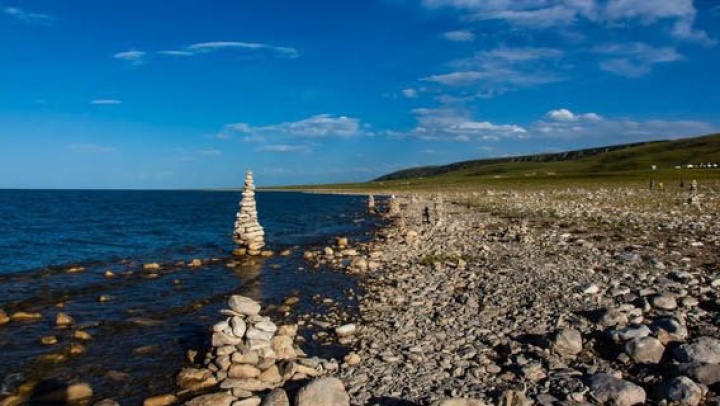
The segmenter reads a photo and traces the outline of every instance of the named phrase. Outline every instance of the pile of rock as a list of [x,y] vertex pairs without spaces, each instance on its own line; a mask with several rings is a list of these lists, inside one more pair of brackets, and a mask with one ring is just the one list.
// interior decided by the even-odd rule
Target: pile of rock
[[368,197],[368,211],[371,213],[375,213],[376,209],[376,206],[374,197],[371,193]]
[[388,215],[391,216],[395,216],[399,215],[401,211],[399,199],[394,195],[392,195],[389,201],[388,206]]
[[227,390],[236,398],[250,398],[254,393],[282,387],[287,381],[297,381],[319,376],[338,369],[337,362],[305,357],[304,352],[294,344],[297,333],[297,325],[276,326],[268,317],[259,316],[261,306],[252,299],[235,294],[229,300],[229,308],[220,312],[228,317],[213,326],[212,347],[206,357],[206,367],[213,374],[221,389]]
[[259,255],[264,245],[264,228],[259,224],[256,205],[252,171],[248,171],[245,182],[245,187],[240,204],[240,209],[237,215],[234,231],[234,242],[241,247],[236,252],[240,254]]

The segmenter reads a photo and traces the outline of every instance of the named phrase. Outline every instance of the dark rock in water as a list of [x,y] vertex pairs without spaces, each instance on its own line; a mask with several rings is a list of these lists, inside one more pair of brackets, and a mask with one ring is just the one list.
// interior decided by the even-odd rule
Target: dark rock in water
[[349,398],[347,393],[343,384],[339,379],[329,377],[315,380],[300,390],[297,397],[296,406],[349,406]]

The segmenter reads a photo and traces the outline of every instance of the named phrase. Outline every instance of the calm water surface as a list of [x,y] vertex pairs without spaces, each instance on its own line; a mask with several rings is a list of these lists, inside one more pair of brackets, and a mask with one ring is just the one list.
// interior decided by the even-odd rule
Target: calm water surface
[[[277,252],[287,248],[294,250],[289,257],[278,256],[233,268],[227,267],[232,246],[231,232],[241,193],[234,192],[166,191],[0,191],[0,307],[10,313],[17,311],[41,312],[43,320],[33,323],[12,323],[0,328],[0,389],[7,393],[26,380],[91,382],[98,400],[110,396],[125,405],[140,404],[144,397],[172,392],[175,373],[183,366],[187,349],[200,349],[208,340],[207,328],[219,319],[218,313],[231,293],[241,293],[262,301],[264,305],[278,304],[294,293],[302,299],[295,312],[312,311],[323,312],[323,305],[311,299],[314,294],[335,299],[338,304],[352,308],[344,292],[357,288],[354,278],[329,270],[312,270],[300,259],[303,249],[327,245],[340,235],[363,240],[371,234],[375,220],[365,215],[365,197],[285,193],[257,193],[259,217],[266,230],[267,247]],[[65,353],[74,342],[72,335],[77,328],[90,332],[95,339],[86,344],[87,352],[55,365],[40,360],[44,355]],[[70,314],[77,322],[73,328],[62,330],[55,327],[55,315],[61,311]],[[146,261],[164,264],[157,278],[150,279],[141,268]],[[195,270],[178,264],[195,258],[217,260]],[[39,344],[40,337],[56,335],[60,342],[50,347]],[[70,274],[65,271],[74,265],[86,268],[82,273]],[[118,276],[108,279],[103,274],[110,269]],[[98,299],[102,294],[112,300],[102,304]]]

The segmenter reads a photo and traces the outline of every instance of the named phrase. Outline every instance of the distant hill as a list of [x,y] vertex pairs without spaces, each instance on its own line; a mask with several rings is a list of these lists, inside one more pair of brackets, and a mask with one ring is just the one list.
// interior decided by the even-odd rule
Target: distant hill
[[645,142],[546,154],[464,161],[440,166],[429,166],[406,169],[388,174],[374,180],[380,182],[419,179],[431,179],[493,177],[541,176],[568,175],[587,175],[634,171],[647,171],[655,164],[660,170],[671,169],[679,165],[696,164],[706,162],[720,163],[720,133],[700,137],[666,141]]

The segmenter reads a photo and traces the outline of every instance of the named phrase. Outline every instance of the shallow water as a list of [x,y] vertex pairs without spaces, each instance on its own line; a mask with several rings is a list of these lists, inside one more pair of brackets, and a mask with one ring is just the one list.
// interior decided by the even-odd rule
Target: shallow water
[[[0,211],[4,218],[0,223],[0,307],[11,313],[18,310],[40,312],[44,319],[33,323],[12,322],[0,329],[0,375],[4,392],[27,380],[89,381],[98,398],[111,397],[125,405],[140,404],[145,397],[174,391],[174,375],[185,363],[187,349],[199,350],[208,342],[207,328],[219,319],[218,313],[231,293],[239,293],[261,300],[265,306],[280,303],[290,295],[297,294],[301,300],[294,312],[323,311],[323,305],[312,299],[315,294],[334,299],[337,305],[353,308],[345,292],[357,288],[354,278],[326,269],[310,270],[300,257],[304,248],[328,245],[338,234],[364,240],[373,231],[373,220],[365,216],[365,197],[285,193],[257,193],[259,217],[265,229],[268,248],[277,252],[291,247],[292,255],[261,259],[233,268],[227,267],[232,249],[231,231],[240,196],[239,192],[157,191],[0,191]],[[87,353],[53,365],[39,360],[43,355],[65,353],[75,340],[71,336],[77,328],[90,332],[94,338],[86,344]],[[55,315],[61,311],[74,317],[76,325],[68,330],[55,327]],[[152,280],[142,269],[143,262],[158,262],[164,266]],[[196,258],[208,261],[197,270],[178,263]],[[50,347],[39,344],[41,336],[57,335],[59,343]],[[312,347],[312,352],[337,353],[337,348]],[[66,272],[72,265],[86,268],[75,275]],[[118,276],[108,279],[103,274],[110,269]],[[98,302],[101,295],[110,296],[110,302]]]

